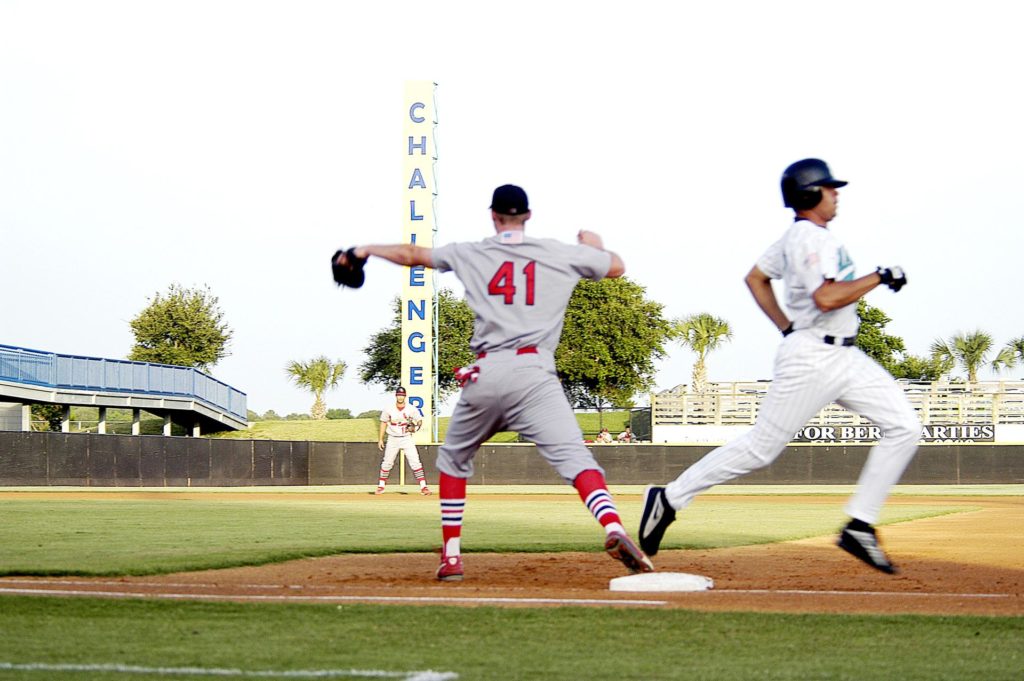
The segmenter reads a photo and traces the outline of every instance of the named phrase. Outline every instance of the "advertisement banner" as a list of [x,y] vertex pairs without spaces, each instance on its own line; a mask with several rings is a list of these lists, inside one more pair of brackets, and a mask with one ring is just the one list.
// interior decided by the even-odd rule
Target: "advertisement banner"
[[[436,190],[434,179],[434,165],[436,158],[434,131],[436,116],[434,101],[434,83],[430,81],[406,81],[404,95],[402,219],[404,242],[432,248],[435,224],[434,205]],[[434,375],[433,358],[433,309],[434,289],[432,272],[422,267],[408,267],[405,273],[401,295],[402,383],[408,391],[408,402],[421,410],[424,422],[414,438],[417,444],[429,443],[432,439]]]
[[[1012,444],[1024,442],[1024,425],[1002,424],[926,424],[922,426],[920,442],[951,444],[992,443]],[[652,442],[657,443],[723,444],[748,432],[752,426],[714,426],[692,425],[657,426],[653,428]],[[859,425],[808,425],[798,431],[791,443],[831,444],[836,443],[876,443],[880,435],[879,428],[869,424]]]

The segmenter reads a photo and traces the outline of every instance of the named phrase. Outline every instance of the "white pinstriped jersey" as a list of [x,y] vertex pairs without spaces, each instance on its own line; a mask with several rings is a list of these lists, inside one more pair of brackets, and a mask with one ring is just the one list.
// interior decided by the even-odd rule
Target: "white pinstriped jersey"
[[611,267],[611,254],[585,245],[571,245],[556,240],[530,238],[518,230],[509,230],[479,242],[452,243],[432,250],[432,265],[438,271],[453,271],[465,287],[467,302],[475,317],[471,349],[476,353],[535,346],[554,353],[559,342],[567,303],[580,278],[603,279]]
[[786,291],[785,301],[795,330],[810,329],[823,336],[850,337],[856,335],[859,325],[856,301],[844,307],[827,312],[820,311],[814,303],[813,293],[825,280],[846,281],[855,279],[855,266],[845,248],[830,230],[803,219],[795,221],[778,241],[771,245],[758,261],[757,266],[764,274],[774,279],[783,279]]

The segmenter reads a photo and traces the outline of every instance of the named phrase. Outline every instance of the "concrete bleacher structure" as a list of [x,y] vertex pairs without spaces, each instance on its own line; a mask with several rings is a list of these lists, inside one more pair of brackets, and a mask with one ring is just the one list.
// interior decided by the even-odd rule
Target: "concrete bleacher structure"
[[[1024,381],[1003,381],[963,383],[945,381],[923,382],[900,380],[899,382],[922,422],[922,441],[1024,443]],[[746,431],[754,424],[762,401],[770,386],[770,381],[710,383],[704,393],[693,393],[686,384],[651,396],[652,441],[658,443],[685,442],[724,442]],[[793,440],[805,442],[867,442],[877,439],[877,430],[865,419],[833,403],[821,410]]]
[[209,430],[243,429],[248,427],[246,394],[199,370],[189,367],[61,354],[0,344],[0,430],[30,430],[30,406],[37,403],[63,406],[62,431],[69,432],[71,406],[97,407],[99,411],[98,432],[105,433],[107,408],[132,410],[132,434],[139,434],[140,412],[144,411],[164,418],[164,435],[170,435],[172,423],[182,423],[193,436]]

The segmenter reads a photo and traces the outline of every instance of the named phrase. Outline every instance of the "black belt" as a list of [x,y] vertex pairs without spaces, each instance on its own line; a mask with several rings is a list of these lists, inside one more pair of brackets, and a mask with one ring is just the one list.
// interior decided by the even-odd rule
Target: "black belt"
[[856,336],[852,337],[837,338],[837,337],[830,335],[825,335],[823,338],[824,343],[832,345],[851,346],[855,345],[856,341]]

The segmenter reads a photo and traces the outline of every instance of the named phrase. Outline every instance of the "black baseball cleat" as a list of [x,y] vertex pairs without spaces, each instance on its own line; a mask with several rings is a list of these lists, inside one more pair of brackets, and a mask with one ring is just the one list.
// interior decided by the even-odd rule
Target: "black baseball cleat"
[[875,528],[868,524],[857,520],[852,520],[841,531],[837,544],[842,549],[871,566],[888,574],[895,574],[896,570],[878,543]]
[[653,556],[657,554],[666,529],[675,520],[676,512],[669,504],[666,496],[664,487],[650,486],[645,490],[644,502],[639,531],[639,541],[641,549],[649,556]]

